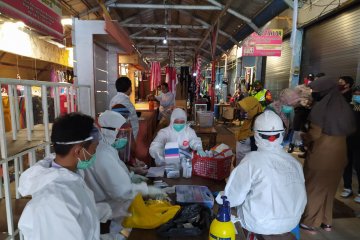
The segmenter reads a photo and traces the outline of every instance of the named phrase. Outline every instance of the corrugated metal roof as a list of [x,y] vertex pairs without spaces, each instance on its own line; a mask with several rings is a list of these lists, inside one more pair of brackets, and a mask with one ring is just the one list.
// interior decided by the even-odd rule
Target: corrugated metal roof
[[[212,58],[210,51],[210,34],[208,34],[213,28],[223,9],[226,5],[230,5],[220,18],[216,55],[219,56],[225,51],[231,48],[236,42],[241,41],[253,32],[257,28],[261,27],[288,7],[284,0],[279,0],[179,0],[124,0],[120,1],[112,0],[107,0],[105,3],[113,19],[118,20],[128,32],[139,51],[144,52],[144,56],[152,56],[156,55],[155,46],[163,51],[173,48],[175,52],[180,52],[179,47],[184,47],[191,48],[194,54],[180,57],[187,59],[193,59],[196,50],[205,58],[209,60]],[[101,10],[96,0],[60,0],[65,10],[69,12],[77,12],[77,14],[72,13],[72,15],[77,15],[85,19],[92,19],[101,18]],[[162,41],[166,36],[168,40],[167,48],[163,45]],[[248,24],[250,20],[255,25]],[[166,10],[164,6],[168,6]]]

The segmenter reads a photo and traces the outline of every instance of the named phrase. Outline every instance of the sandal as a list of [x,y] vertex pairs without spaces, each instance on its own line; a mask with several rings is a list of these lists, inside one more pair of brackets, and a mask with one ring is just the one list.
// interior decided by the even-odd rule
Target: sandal
[[307,226],[307,225],[301,223],[300,226],[300,228],[304,230],[310,234],[313,235],[315,235],[317,232],[315,228]]
[[325,231],[327,232],[331,232],[332,230],[332,226],[330,225],[324,224],[322,223],[320,227]]

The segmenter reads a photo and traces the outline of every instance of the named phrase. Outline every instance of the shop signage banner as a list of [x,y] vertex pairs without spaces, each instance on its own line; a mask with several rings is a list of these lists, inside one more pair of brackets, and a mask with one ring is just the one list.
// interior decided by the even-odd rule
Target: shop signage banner
[[267,29],[260,35],[254,33],[244,40],[242,47],[242,55],[245,56],[281,56],[281,49],[283,34],[283,29]]
[[58,0],[0,0],[0,11],[8,16],[23,22],[28,26],[46,35],[50,35],[56,39],[61,40],[63,39],[63,28],[61,22],[61,8],[60,4]]

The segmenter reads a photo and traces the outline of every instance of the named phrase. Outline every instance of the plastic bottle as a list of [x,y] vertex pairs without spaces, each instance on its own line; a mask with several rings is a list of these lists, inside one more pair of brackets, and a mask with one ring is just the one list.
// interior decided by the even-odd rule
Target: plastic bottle
[[229,201],[226,201],[227,196],[222,196],[223,202],[223,204],[219,206],[219,208],[218,213],[216,219],[213,220],[210,226],[209,239],[210,240],[216,240],[220,239],[235,240],[235,227],[231,220],[230,208],[230,204]]

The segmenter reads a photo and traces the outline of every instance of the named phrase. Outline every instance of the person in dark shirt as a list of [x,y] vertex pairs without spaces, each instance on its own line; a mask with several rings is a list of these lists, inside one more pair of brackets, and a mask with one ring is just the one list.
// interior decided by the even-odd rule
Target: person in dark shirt
[[348,103],[350,103],[352,100],[352,93],[351,89],[354,83],[354,81],[352,77],[348,76],[343,76],[339,78],[338,83],[338,87],[340,91],[345,98]]

